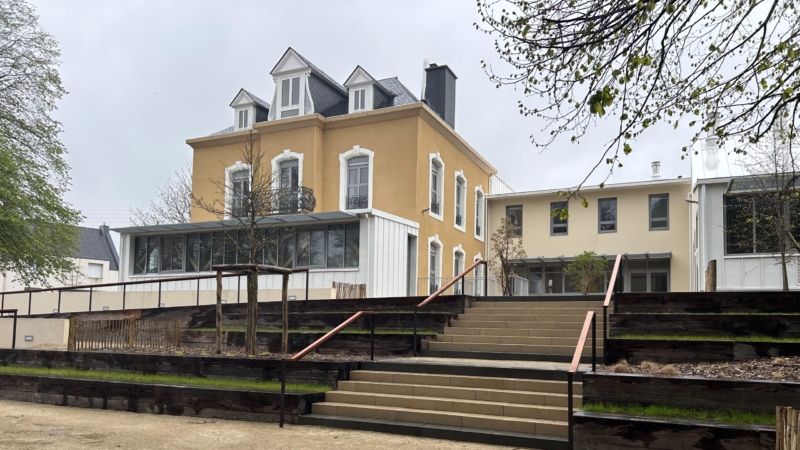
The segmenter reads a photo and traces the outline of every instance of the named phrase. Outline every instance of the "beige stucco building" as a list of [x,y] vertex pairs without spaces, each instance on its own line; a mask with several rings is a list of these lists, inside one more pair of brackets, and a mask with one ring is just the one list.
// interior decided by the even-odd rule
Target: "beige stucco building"
[[[685,200],[691,188],[691,179],[654,179],[640,182],[581,187],[580,194],[588,201],[588,207],[583,207],[577,198],[567,204],[569,215],[565,222],[551,216],[551,210],[563,206],[564,198],[557,195],[558,190],[549,190],[488,195],[489,235],[498,228],[502,217],[508,217],[515,223],[515,232],[521,237],[527,257],[519,261],[516,274],[528,280],[528,289],[531,294],[575,292],[564,273],[563,267],[584,251],[592,251],[612,261],[618,253],[623,255],[622,271],[625,291],[643,292],[658,291],[688,291],[690,287],[690,206]],[[610,261],[606,284],[612,266]]]
[[[243,88],[229,105],[234,111],[234,125],[211,135],[186,140],[193,150],[192,195],[224,208],[222,216],[196,206],[191,212],[191,223],[118,229],[121,235],[121,280],[149,280],[210,271],[212,264],[237,262],[237,254],[224,246],[239,207],[255,181],[242,152],[250,139],[277,192],[288,193],[287,201],[259,220],[266,233],[273,228],[291,228],[274,248],[266,248],[261,257],[265,264],[310,268],[311,298],[330,298],[332,282],[366,284],[368,297],[423,295],[485,253],[485,194],[510,190],[496,177],[496,170],[455,131],[455,75],[449,67],[433,65],[425,69],[424,100],[420,101],[397,78],[375,79],[359,65],[341,85],[292,49],[288,49],[271,72],[276,88],[270,104]],[[303,298],[304,274],[291,279],[289,292]],[[260,280],[260,289],[278,289],[278,279],[265,276]],[[210,281],[199,288],[211,289]]]

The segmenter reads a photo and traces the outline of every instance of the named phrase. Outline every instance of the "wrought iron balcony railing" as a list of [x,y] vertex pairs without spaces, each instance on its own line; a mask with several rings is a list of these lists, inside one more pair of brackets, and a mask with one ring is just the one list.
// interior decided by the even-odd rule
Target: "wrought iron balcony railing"
[[456,214],[455,221],[456,225],[461,226],[463,226],[463,219],[461,214]]
[[347,199],[346,207],[348,210],[353,209],[365,209],[369,207],[369,196],[354,196],[352,197],[348,196]]
[[273,214],[284,214],[308,212],[313,212],[316,206],[316,201],[312,189],[303,186],[299,186],[295,188],[286,188],[276,189],[272,191],[272,196]]
[[440,214],[440,203],[435,200],[431,200],[430,211],[435,214]]

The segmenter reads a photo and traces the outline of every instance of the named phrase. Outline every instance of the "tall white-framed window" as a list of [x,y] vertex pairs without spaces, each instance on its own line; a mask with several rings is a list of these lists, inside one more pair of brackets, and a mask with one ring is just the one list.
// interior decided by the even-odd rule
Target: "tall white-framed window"
[[240,161],[238,161],[225,169],[225,218],[228,219],[234,217],[241,217],[246,208],[245,201],[250,189],[250,166]]
[[442,285],[441,271],[442,267],[442,244],[437,235],[428,238],[428,291],[429,295],[437,291]]
[[366,109],[366,104],[367,90],[366,88],[354,89],[353,111],[362,111]]
[[455,172],[455,177],[454,222],[455,228],[465,233],[466,225],[466,216],[467,204],[466,200],[467,186],[467,181],[462,170]]
[[485,195],[480,185],[475,188],[475,225],[474,234],[475,238],[481,241],[484,241],[485,232],[484,227]]
[[238,111],[238,119],[237,126],[238,124],[238,129],[245,129],[249,128],[249,109],[243,109]]
[[340,154],[340,185],[339,210],[363,210],[372,208],[374,163],[374,152],[359,146],[355,146],[350,150]]
[[444,200],[444,180],[445,166],[439,153],[431,153],[430,157],[429,202],[429,215],[443,222]]
[[[453,248],[453,277],[458,276],[465,268],[465,252],[460,244]],[[454,295],[462,295],[463,293],[461,288],[462,282],[460,281],[455,283],[454,288]]]
[[273,175],[273,188],[276,189],[303,186],[303,154],[290,151],[289,149],[285,149],[282,153],[278,155],[271,160],[271,164]]
[[281,95],[280,106],[280,118],[294,117],[300,115],[300,109],[302,94],[302,78],[300,75],[296,75],[280,79],[279,87]]

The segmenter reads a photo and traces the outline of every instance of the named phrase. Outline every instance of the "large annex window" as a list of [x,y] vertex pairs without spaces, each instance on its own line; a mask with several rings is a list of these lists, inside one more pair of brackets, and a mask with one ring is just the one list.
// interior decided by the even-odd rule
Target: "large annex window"
[[462,231],[465,231],[466,217],[466,199],[467,181],[463,174],[463,171],[457,171],[455,177],[455,210],[454,227]]
[[658,230],[669,230],[669,194],[654,194],[649,196],[649,228],[651,231]]
[[598,229],[599,233],[613,233],[617,231],[617,198],[598,199]]
[[444,194],[444,173],[445,167],[443,161],[437,152],[430,154],[430,178],[429,182],[430,192],[430,205],[429,207],[430,215],[443,222]]
[[[757,200],[751,195],[740,194],[736,195],[725,195],[724,200],[725,228],[725,248],[726,254],[738,254],[755,253],[770,254],[779,253],[781,245],[776,230],[767,223],[770,217],[774,215],[775,204],[772,204],[772,197],[767,204],[764,200]],[[800,235],[799,224],[792,222],[788,227],[794,237]],[[792,206],[787,204],[786,208],[795,211],[799,208],[796,203]],[[792,211],[788,220],[792,220],[794,215]]]
[[[134,274],[145,274],[165,272],[210,272],[213,265],[250,263],[251,245],[248,232],[232,230],[178,235],[136,237],[134,241]],[[302,227],[295,230],[282,228],[266,228],[258,233],[256,258],[258,263],[290,268],[295,267],[336,268],[359,268],[360,228],[358,222],[314,227]]]
[[294,117],[300,115],[300,99],[301,81],[299,76],[281,79],[281,118]]
[[512,229],[513,233],[513,237],[518,238],[522,238],[523,228],[523,210],[522,205],[516,205],[512,206],[506,206],[506,226]]
[[568,234],[568,217],[562,219],[560,214],[552,215],[557,210],[562,210],[568,206],[566,202],[554,202],[550,204],[551,218],[550,216],[551,226],[551,236],[566,235]]

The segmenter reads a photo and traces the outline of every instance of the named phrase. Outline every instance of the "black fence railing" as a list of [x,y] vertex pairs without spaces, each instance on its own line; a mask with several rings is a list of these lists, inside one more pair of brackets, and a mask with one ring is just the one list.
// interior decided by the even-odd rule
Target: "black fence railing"
[[365,209],[369,207],[369,196],[348,196],[346,202],[346,209]]

